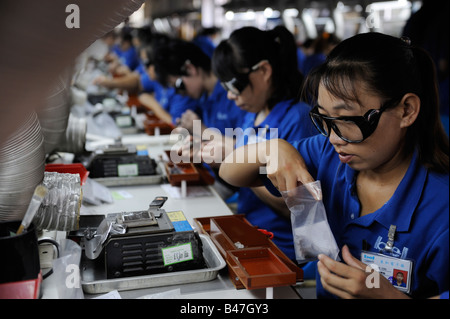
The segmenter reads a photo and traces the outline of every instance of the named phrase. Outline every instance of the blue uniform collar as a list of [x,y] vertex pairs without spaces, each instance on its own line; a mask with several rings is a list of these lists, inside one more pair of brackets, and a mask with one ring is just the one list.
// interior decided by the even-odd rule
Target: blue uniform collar
[[[264,120],[264,121],[257,126],[254,126],[254,128],[259,128],[257,127],[265,128],[263,127],[269,128],[273,128],[278,127],[278,126],[282,119],[294,103],[293,99],[289,100],[282,101],[276,104],[272,109],[268,115]],[[256,120],[257,113],[253,114],[252,115],[252,123],[254,123],[255,118]]]
[[[387,229],[393,224],[397,226],[397,232],[406,232],[409,230],[412,218],[421,197],[422,192],[424,188],[428,173],[428,170],[420,164],[418,157],[417,152],[414,152],[410,165],[405,175],[390,200],[378,210],[371,214],[353,220],[352,222],[367,227],[375,221],[382,225]],[[357,172],[346,165],[345,178],[350,191],[354,190]]]

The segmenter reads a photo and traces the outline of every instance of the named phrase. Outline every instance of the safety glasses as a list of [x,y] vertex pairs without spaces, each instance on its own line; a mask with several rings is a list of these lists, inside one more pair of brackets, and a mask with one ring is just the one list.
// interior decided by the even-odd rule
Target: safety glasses
[[319,113],[319,106],[315,106],[310,112],[310,117],[314,125],[322,135],[329,137],[332,130],[343,140],[349,143],[360,143],[369,137],[376,129],[382,113],[390,106],[394,105],[395,100],[390,100],[382,105],[380,109],[371,109],[362,116],[352,116],[330,117]]
[[247,73],[238,74],[233,78],[229,81],[227,81],[221,82],[221,84],[226,91],[230,91],[232,94],[237,96],[241,94],[243,90],[247,87],[250,81],[249,79],[249,75],[253,72],[259,69],[259,67],[264,63],[269,61],[267,60],[263,60],[258,63],[252,67],[250,69]]

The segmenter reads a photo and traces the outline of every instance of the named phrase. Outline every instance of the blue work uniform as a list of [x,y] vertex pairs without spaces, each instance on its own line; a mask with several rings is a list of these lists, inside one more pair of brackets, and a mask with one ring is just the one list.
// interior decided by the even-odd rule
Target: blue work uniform
[[202,122],[207,127],[212,128],[216,128],[224,135],[226,135],[226,128],[233,129],[237,127],[240,127],[244,117],[247,112],[242,110],[236,106],[235,102],[227,98],[227,92],[221,85],[218,80],[210,96],[206,93],[201,96],[199,100],[199,110]]
[[[362,249],[371,252],[378,253],[386,246],[390,225],[396,225],[393,257],[413,261],[411,280],[411,296],[417,298],[434,296],[449,290],[449,175],[435,173],[421,165],[418,159],[418,154],[414,153],[410,166],[391,199],[373,213],[360,217],[361,206],[357,196],[356,187],[357,172],[347,165],[341,163],[331,143],[321,134],[294,144],[302,155],[311,175],[321,182],[324,203],[329,224],[339,247],[348,246],[353,256],[360,259]],[[317,272],[317,298],[332,297],[323,289]]]
[[306,56],[307,57],[303,51],[299,48],[297,48],[297,66],[299,71],[303,74],[304,68],[304,64],[306,60]]
[[154,97],[163,108],[167,112],[171,115],[173,124],[176,124],[177,119],[182,117],[181,116],[184,112],[189,109],[196,111],[198,107],[198,101],[187,96],[181,95],[176,93],[175,88],[171,87],[165,87],[157,81],[153,80],[149,77],[147,73],[143,73],[140,77],[141,84],[144,92],[150,93],[154,93]]
[[144,64],[143,65],[142,61],[139,61],[139,63],[137,67],[136,67],[134,71],[138,73],[141,76],[145,74],[147,74],[146,68]]
[[326,58],[325,54],[319,53],[317,54],[313,54],[306,57],[301,66],[301,71],[304,76],[308,75],[310,71],[311,71],[325,62]]
[[113,48],[113,52],[117,55],[122,64],[127,66],[130,70],[134,70],[139,66],[140,62],[139,56],[137,51],[134,46],[131,46],[128,50],[124,51],[122,51],[119,45],[115,45]]
[[211,58],[212,58],[214,51],[216,47],[212,40],[207,36],[198,36],[194,38],[192,42],[202,49],[202,51],[206,54]]
[[[241,146],[275,138],[281,138],[291,142],[317,133],[309,118],[310,106],[304,103],[296,103],[292,100],[280,102],[276,104],[261,124],[255,126],[254,124],[257,114],[253,113],[247,113],[242,128],[247,133],[236,137],[236,148]],[[292,260],[295,260],[295,256],[291,223],[289,219],[281,216],[273,210],[266,204],[258,198],[250,188],[243,187],[239,189],[238,208],[238,214],[245,214],[245,218],[253,225],[266,230],[274,234],[273,242]],[[248,132],[255,131],[255,135],[251,136]]]

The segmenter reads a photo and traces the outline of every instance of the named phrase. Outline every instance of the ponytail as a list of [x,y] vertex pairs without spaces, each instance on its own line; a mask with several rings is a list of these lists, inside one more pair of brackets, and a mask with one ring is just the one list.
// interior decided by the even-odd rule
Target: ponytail
[[283,99],[293,99],[297,102],[300,98],[300,93],[304,78],[298,68],[297,53],[297,46],[293,34],[286,28],[282,26],[277,26],[274,29],[267,31],[272,42],[276,50],[274,53],[274,58],[270,62],[274,65],[275,72],[273,80],[275,89],[275,93],[272,98],[275,103]]
[[411,47],[412,53],[414,57],[417,76],[417,80],[420,88],[418,94],[421,100],[421,108],[419,116],[416,121],[408,131],[407,141],[411,142],[415,141],[415,146],[418,150],[420,161],[426,166],[435,171],[442,173],[449,173],[449,140],[441,122],[439,108],[439,98],[436,69],[434,63],[428,53],[423,49],[416,47]]

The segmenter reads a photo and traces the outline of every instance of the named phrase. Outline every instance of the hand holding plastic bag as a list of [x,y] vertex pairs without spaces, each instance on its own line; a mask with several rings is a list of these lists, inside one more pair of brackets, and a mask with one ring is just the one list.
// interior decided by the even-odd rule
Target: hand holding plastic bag
[[284,199],[291,213],[291,219],[296,259],[300,263],[316,260],[319,254],[324,254],[335,260],[338,260],[339,249],[337,245],[328,223],[324,206],[322,200],[320,181],[302,185],[292,190],[281,192]]

